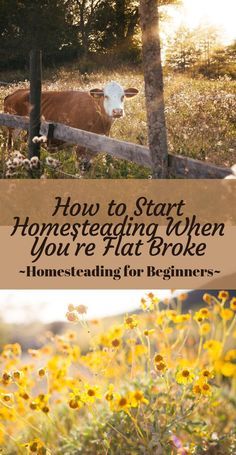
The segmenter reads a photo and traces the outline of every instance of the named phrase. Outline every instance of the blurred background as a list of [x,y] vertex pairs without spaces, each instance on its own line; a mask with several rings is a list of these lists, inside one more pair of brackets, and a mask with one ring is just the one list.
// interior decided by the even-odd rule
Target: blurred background
[[[188,294],[184,302],[183,309],[184,313],[203,306],[202,298],[205,292],[218,296],[219,291],[215,290],[172,290],[165,290],[0,290],[0,350],[5,343],[20,343],[23,350],[40,348],[45,341],[45,336],[50,332],[55,335],[61,334],[70,329],[75,330],[80,338],[80,343],[87,349],[88,341],[86,331],[83,330],[80,324],[72,325],[67,322],[66,316],[68,305],[85,305],[87,308],[87,312],[84,318],[89,320],[94,334],[109,327],[114,323],[119,324],[127,313],[136,313],[140,311],[140,303],[141,299],[151,292],[162,301],[168,298],[176,296],[180,294]],[[231,297],[236,296],[236,291],[229,291]]]

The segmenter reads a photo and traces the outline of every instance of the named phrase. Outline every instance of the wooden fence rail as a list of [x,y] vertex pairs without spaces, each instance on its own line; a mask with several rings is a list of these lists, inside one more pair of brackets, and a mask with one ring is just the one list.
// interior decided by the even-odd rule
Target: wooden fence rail
[[[118,140],[104,136],[89,132],[70,127],[63,124],[57,123],[42,122],[40,132],[44,135],[48,135],[49,126],[53,124],[53,138],[63,141],[69,144],[79,145],[87,148],[95,153],[107,153],[114,157],[130,161],[148,168],[152,168],[152,162],[148,148],[140,145]],[[180,178],[197,179],[201,178],[212,179],[221,179],[232,173],[230,169],[216,166],[196,160],[182,156],[168,154],[168,167],[169,175],[175,178]],[[0,113],[0,126],[25,130],[29,130],[29,118],[13,115]]]

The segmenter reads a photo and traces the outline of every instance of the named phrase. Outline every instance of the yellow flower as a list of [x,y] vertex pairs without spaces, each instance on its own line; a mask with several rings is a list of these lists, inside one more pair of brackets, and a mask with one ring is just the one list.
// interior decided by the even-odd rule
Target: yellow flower
[[230,306],[231,310],[236,311],[236,297],[235,297],[231,299],[230,302]]
[[176,373],[176,381],[178,384],[182,384],[186,385],[192,383],[194,378],[193,372],[192,374],[188,369],[182,369]]
[[70,399],[68,403],[70,408],[73,409],[79,409],[83,406],[84,402],[83,401],[82,396],[79,389],[75,389],[74,388],[73,393],[70,394]]
[[76,305],[75,310],[76,310],[78,314],[82,315],[87,313],[87,307],[84,305],[81,304],[77,306]]
[[166,313],[167,316],[169,320],[170,320],[174,322],[176,318],[177,314],[178,313],[174,310],[167,310]]
[[46,371],[45,368],[40,368],[38,371],[38,376],[41,378],[45,376],[46,375]]
[[141,403],[146,404],[150,403],[149,402],[144,396],[142,391],[138,390],[133,391],[135,392],[130,392],[129,397],[129,399],[131,407],[138,407]]
[[143,335],[144,333],[144,336],[148,337],[156,332],[154,331],[156,330],[152,329],[146,330],[148,329],[144,330]]
[[97,386],[91,386],[88,384],[86,384],[85,387],[85,391],[83,394],[84,401],[87,403],[94,403],[96,399],[100,399],[102,397],[100,392],[100,388]]
[[177,298],[179,299],[177,300],[184,301],[188,298],[188,294],[187,293],[183,293],[179,295],[178,296]]
[[121,343],[119,339],[117,338],[113,338],[115,339],[111,340],[111,344],[113,348],[119,348]]
[[231,361],[236,359],[236,349],[232,349],[228,351],[225,356],[225,360],[227,361]]
[[65,338],[66,338],[70,341],[75,341],[77,338],[77,333],[75,331],[69,330],[71,331],[67,331],[65,334]]
[[156,324],[158,325],[162,325],[165,319],[165,312],[163,311],[161,312],[157,312],[156,317]]
[[159,354],[156,354],[154,357],[154,362],[158,363],[164,360],[163,356]]
[[199,380],[194,385],[192,390],[195,395],[200,396],[198,395],[208,396],[212,393],[210,385],[206,382],[208,381],[201,382],[203,381]]
[[137,327],[138,326],[138,322],[137,317],[136,315],[131,315],[133,316],[127,316],[124,321],[125,328],[129,329],[133,329]]
[[189,314],[179,314],[174,318],[173,322],[176,324],[180,324],[188,321],[191,319],[191,315]]
[[209,312],[208,308],[201,308],[200,310],[196,312],[194,316],[194,320],[195,320],[200,323],[204,320],[206,319],[210,319],[211,315],[210,310]]
[[148,307],[147,302],[145,298],[142,298],[140,302],[140,305],[143,311],[145,311]]
[[210,385],[206,382],[203,384],[202,384],[201,388],[202,394],[208,396],[209,394],[210,396],[212,392],[211,389]]
[[199,330],[201,335],[206,335],[210,332],[211,328],[211,325],[208,323],[204,323],[200,326]]
[[193,393],[196,395],[200,395],[201,393],[201,387],[199,383],[195,383],[197,384],[194,384],[193,389]]
[[203,319],[209,319],[211,316],[211,314],[208,308],[204,307],[200,309],[199,312]]
[[212,379],[214,376],[213,372],[209,370],[205,369],[203,369],[200,373],[200,377],[204,380]]
[[78,314],[75,311],[71,312],[68,311],[66,314],[66,319],[67,317],[68,322],[78,322],[79,320]]
[[14,399],[14,397],[13,393],[5,393],[7,394],[2,393],[1,396],[1,398],[4,402],[9,403],[13,403]]
[[236,373],[236,365],[230,362],[224,362],[221,367],[221,372],[223,376],[227,377],[231,377],[235,375]]
[[229,292],[227,291],[220,291],[218,295],[218,298],[221,300],[227,300],[229,297]]
[[222,309],[220,312],[220,314],[222,318],[223,319],[227,321],[233,318],[234,314],[234,312],[230,309]]
[[167,367],[166,363],[162,361],[160,362],[155,363],[155,367],[154,365],[156,371],[158,372],[162,372],[166,371]]
[[213,297],[209,294],[205,293],[203,296],[203,301],[210,305],[214,302],[214,301]]
[[105,399],[109,402],[113,401],[115,397],[114,394],[114,386],[113,384],[109,384],[109,386],[107,392],[105,394]]
[[206,341],[203,346],[204,349],[208,350],[208,351],[210,355],[213,359],[217,359],[221,353],[222,347],[222,343],[219,341],[212,339],[207,341]]
[[147,347],[141,344],[139,344],[135,346],[134,351],[135,356],[141,357],[143,355],[147,353]]
[[125,411],[129,409],[130,407],[130,402],[128,397],[123,395],[124,396],[118,395],[114,403],[112,403],[112,409],[118,412],[121,411]]

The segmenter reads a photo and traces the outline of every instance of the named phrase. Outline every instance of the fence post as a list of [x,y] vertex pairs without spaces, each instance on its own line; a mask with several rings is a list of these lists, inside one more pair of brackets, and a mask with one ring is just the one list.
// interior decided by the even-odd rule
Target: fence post
[[32,49],[30,53],[30,97],[29,99],[31,108],[30,113],[29,138],[29,159],[36,155],[40,159],[40,143],[33,143],[32,140],[35,136],[39,136],[40,128],[41,106],[41,95],[42,73],[42,54],[41,50],[37,49]]
[[160,38],[159,25],[158,4],[157,0],[140,0],[140,18],[142,34],[142,47],[145,87],[145,91],[147,114],[149,146],[153,167],[153,178],[166,178],[168,174],[168,155],[167,138],[165,118],[164,105],[163,74],[162,70],[161,57]]

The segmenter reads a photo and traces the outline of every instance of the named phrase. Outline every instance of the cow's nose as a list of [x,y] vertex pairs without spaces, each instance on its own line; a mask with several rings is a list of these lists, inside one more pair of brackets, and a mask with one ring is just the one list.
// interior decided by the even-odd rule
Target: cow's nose
[[117,108],[115,109],[113,109],[112,114],[112,115],[114,118],[118,118],[123,117],[124,113],[123,109]]

